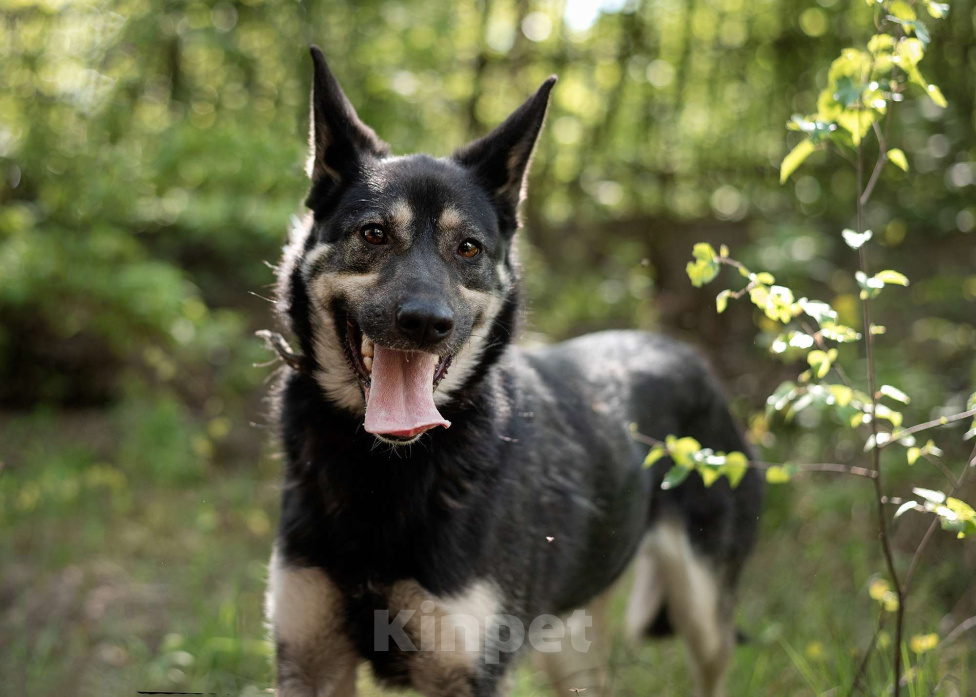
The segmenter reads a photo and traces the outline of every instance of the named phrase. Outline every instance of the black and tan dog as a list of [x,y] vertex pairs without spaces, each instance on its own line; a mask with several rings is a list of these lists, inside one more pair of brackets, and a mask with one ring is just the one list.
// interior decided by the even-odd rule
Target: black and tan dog
[[606,655],[595,607],[632,561],[637,566],[626,624],[634,636],[676,632],[686,639],[700,693],[715,696],[734,644],[733,599],[738,574],[753,543],[761,501],[761,482],[751,471],[733,492],[724,479],[707,489],[695,474],[670,492],[660,489],[666,465],[641,468],[647,448],[632,438],[631,424],[650,436],[692,436],[716,451],[746,450],[713,379],[693,350],[657,335],[610,331],[531,351],[512,345],[519,313],[519,274],[514,241],[526,174],[555,79],[550,78],[496,130],[445,158],[395,155],[357,116],[317,48],[313,50],[309,216],[294,230],[279,271],[278,302],[305,355],[304,369],[286,368],[276,394],[286,465],[280,526],[271,565],[267,608],[276,646],[280,696],[354,695],[357,667],[366,662],[382,684],[416,689],[425,695],[488,697],[505,693],[515,657],[538,638],[547,645],[538,654],[560,691],[587,688],[586,697],[602,694]]

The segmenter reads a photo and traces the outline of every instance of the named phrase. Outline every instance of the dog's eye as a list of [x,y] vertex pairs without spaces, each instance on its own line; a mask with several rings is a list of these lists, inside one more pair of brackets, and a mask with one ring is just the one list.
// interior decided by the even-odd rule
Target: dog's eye
[[372,245],[381,245],[386,244],[388,240],[386,232],[381,228],[375,225],[370,225],[363,228],[361,233],[362,238],[368,243]]
[[458,247],[457,254],[464,258],[472,258],[478,255],[482,251],[480,245],[473,240],[464,240]]

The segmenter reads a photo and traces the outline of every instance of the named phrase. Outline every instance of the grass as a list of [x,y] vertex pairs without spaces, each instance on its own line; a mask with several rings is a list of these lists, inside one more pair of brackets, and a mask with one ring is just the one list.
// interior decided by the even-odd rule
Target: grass
[[[0,662],[0,695],[127,695],[146,689],[257,695],[271,687],[272,675],[262,613],[262,596],[277,507],[278,462],[271,456],[266,433],[241,426],[196,422],[164,400],[107,413],[10,417],[0,422],[4,435],[3,472],[0,478]],[[737,649],[728,683],[729,695],[846,695],[862,650],[871,638],[878,606],[866,593],[870,579],[884,567],[875,547],[868,482],[820,475],[770,489],[760,544],[743,580],[737,623],[753,640]],[[692,692],[682,647],[674,641],[628,646],[616,631],[612,651],[614,695],[686,695]],[[963,638],[945,650],[918,655],[908,652],[910,697],[972,694],[976,689],[974,640]],[[932,550],[909,609],[909,635],[943,630],[937,623],[949,610],[945,585],[959,584],[956,556]],[[516,697],[550,694],[542,677],[525,660],[516,679]],[[867,671],[868,695],[884,695],[887,656],[883,654]],[[618,625],[625,604],[622,590],[611,604]],[[379,694],[363,671],[361,694]],[[144,430],[123,428],[135,422],[149,424]],[[905,539],[917,539],[915,530],[906,530]]]

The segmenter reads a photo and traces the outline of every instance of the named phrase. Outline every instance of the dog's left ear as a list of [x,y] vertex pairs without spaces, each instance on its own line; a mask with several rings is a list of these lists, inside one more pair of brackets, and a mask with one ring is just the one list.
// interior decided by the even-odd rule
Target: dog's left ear
[[311,198],[328,194],[360,172],[362,165],[367,159],[386,157],[389,153],[389,146],[378,137],[375,132],[361,121],[329,67],[320,49],[313,45],[310,50],[313,61],[314,71],[311,98],[310,137],[310,154],[307,170],[313,186]]
[[525,181],[537,139],[544,122],[551,90],[556,81],[556,76],[550,76],[531,97],[527,100],[500,125],[489,134],[463,147],[453,155],[454,159],[472,171],[491,196],[499,216],[499,223],[503,232],[512,233],[518,226],[518,207],[525,194]]

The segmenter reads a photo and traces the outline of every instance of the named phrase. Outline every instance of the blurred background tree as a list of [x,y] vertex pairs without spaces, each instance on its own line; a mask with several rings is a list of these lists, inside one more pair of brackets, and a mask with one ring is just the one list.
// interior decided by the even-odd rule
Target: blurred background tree
[[[442,3],[302,1],[4,0],[0,4],[0,457],[0,523],[1,597],[11,599],[9,615],[0,621],[0,672],[25,676],[0,687],[14,695],[135,683],[142,687],[267,684],[258,596],[274,513],[276,472],[261,399],[270,369],[252,367],[270,357],[251,334],[273,322],[266,297],[290,216],[301,212],[310,67],[307,45],[319,43],[363,119],[399,152],[427,151],[440,156],[495,125],[551,72],[561,76],[532,174],[520,248],[530,297],[527,330],[549,340],[606,327],[661,328],[702,345],[725,377],[738,415],[771,458],[852,460],[854,443],[768,423],[754,415],[780,378],[753,328],[769,321],[741,304],[716,317],[711,292],[690,289],[683,270],[693,241],[727,243],[746,264],[774,272],[796,290],[829,300],[857,327],[855,286],[836,232],[849,224],[855,190],[853,171],[827,165],[821,152],[784,188],[778,182],[778,164],[791,145],[782,128],[793,113],[811,113],[831,59],[870,24],[871,8],[862,0],[489,0]],[[911,161],[912,179],[889,167],[866,215],[895,265],[915,281],[909,291],[921,314],[908,318],[882,299],[880,312],[890,334],[879,356],[879,376],[896,369],[919,418],[963,405],[976,379],[976,6],[959,0],[936,32],[925,70],[950,100],[945,110],[924,99],[905,105],[889,142]],[[772,647],[785,637],[802,649],[857,629],[860,616],[795,629],[786,619],[864,590],[871,564],[848,538],[866,513],[827,483],[826,488],[773,493],[765,565],[791,559],[788,545],[807,544],[811,561],[784,586],[744,604]],[[968,572],[946,567],[932,581],[931,606],[951,615],[976,614],[975,555],[968,551]],[[812,684],[816,671],[775,649],[735,683],[771,690]],[[91,598],[114,592],[139,610],[116,618]],[[900,531],[909,540],[918,532],[906,523]],[[799,577],[809,600],[796,600]],[[853,643],[845,638],[838,664]]]

